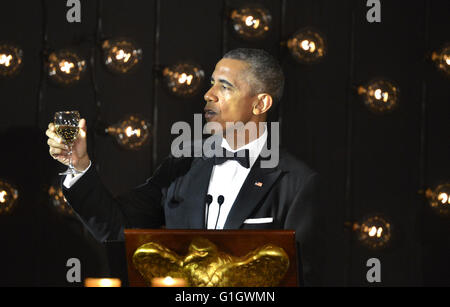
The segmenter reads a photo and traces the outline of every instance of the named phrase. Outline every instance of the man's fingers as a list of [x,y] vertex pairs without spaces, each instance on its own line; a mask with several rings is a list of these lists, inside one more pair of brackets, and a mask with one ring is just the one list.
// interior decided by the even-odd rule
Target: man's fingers
[[51,156],[55,158],[56,156],[60,155],[64,155],[64,156],[68,155],[68,151],[67,150],[51,147],[50,146],[49,152]]
[[54,140],[50,138],[49,138],[47,142],[48,145],[55,148],[63,149],[68,150],[68,149],[67,145],[65,145],[61,143],[59,143]]
[[81,119],[79,122],[79,128],[80,128],[79,132],[82,138],[86,137],[87,128],[86,121],[85,119]]
[[51,130],[49,129],[46,130],[46,135],[51,139],[55,140],[56,142],[61,143],[62,141],[62,139],[55,133]]

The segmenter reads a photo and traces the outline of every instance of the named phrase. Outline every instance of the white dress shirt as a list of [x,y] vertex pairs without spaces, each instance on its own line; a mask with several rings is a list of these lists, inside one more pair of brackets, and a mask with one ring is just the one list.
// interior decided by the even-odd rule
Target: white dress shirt
[[80,173],[76,174],[75,175],[71,174],[66,175],[63,185],[68,189],[72,186],[81,178],[84,173],[88,171],[88,170],[91,166],[91,160],[89,164],[89,165],[85,170]]
[[[229,160],[219,165],[214,165],[212,172],[207,193],[213,196],[213,201],[206,210],[205,215],[205,222],[207,222],[207,229],[223,229],[225,223],[229,213],[238,194],[253,165],[256,161],[267,139],[267,129],[265,128],[264,132],[260,137],[249,143],[235,150],[230,147],[226,139],[222,139],[222,143],[221,146],[231,152],[248,149],[249,151],[249,156],[250,168],[245,168],[238,162],[234,160]],[[219,213],[219,205],[217,201],[220,194],[224,197],[224,201],[220,208],[220,216]]]
[[[226,139],[222,139],[221,146],[231,152],[248,149],[249,153],[250,168],[245,168],[238,162],[234,160],[229,160],[219,165],[215,165],[212,170],[207,194],[208,193],[213,197],[213,201],[206,210],[205,215],[205,224],[207,221],[207,229],[223,229],[225,223],[229,213],[238,194],[253,165],[256,161],[267,139],[267,129],[265,128],[263,133],[260,137],[245,145],[235,150],[230,147]],[[74,175],[68,174],[63,183],[68,189],[76,183],[91,166],[91,164],[81,173]],[[220,216],[219,213],[219,205],[217,201],[220,194],[224,197],[224,201],[220,208]]]

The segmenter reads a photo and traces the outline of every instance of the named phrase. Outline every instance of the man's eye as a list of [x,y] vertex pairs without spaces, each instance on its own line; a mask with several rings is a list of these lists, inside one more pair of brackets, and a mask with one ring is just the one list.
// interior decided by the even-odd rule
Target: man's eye
[[230,88],[222,85],[221,87],[225,90],[229,90]]

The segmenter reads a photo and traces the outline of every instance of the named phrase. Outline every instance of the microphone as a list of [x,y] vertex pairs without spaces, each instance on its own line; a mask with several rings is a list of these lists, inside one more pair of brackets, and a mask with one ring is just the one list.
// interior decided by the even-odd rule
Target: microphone
[[224,197],[223,195],[219,195],[217,200],[219,205],[219,208],[216,220],[215,227],[214,229],[217,229],[217,225],[220,214],[221,206],[224,202]]
[[213,199],[212,195],[208,194],[205,196],[206,208],[206,222],[205,229],[207,229],[209,216],[209,209],[211,202],[212,204]]

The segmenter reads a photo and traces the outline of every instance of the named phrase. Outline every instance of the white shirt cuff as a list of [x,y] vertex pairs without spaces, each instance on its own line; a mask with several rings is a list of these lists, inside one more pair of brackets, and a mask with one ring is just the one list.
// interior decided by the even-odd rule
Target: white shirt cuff
[[74,175],[72,174],[66,175],[63,185],[68,189],[69,189],[88,171],[91,166],[91,160],[89,164],[89,165],[85,170],[80,173]]

